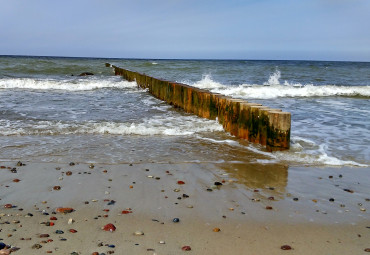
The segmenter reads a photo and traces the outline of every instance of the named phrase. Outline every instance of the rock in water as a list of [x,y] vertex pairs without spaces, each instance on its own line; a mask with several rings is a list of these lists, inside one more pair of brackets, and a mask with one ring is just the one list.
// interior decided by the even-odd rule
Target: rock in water
[[93,73],[89,72],[84,72],[80,74],[79,75],[79,76],[83,76],[94,75]]

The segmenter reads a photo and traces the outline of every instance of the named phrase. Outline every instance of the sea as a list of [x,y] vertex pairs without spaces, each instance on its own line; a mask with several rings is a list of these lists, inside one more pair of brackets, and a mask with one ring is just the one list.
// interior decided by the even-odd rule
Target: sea
[[[276,164],[291,166],[368,168],[370,164],[370,62],[362,62],[219,60],[186,60],[95,58],[0,56],[0,161],[69,162],[97,162],[109,164],[144,162],[178,162],[250,163],[263,165]],[[236,98],[240,98],[292,113],[290,150],[270,153],[262,146],[238,139],[225,132],[217,121],[204,119],[174,108],[155,98],[145,90],[139,88],[135,82],[129,82],[114,74],[113,68],[106,67],[105,62],[154,77],[183,83]],[[78,76],[84,72],[90,72],[95,75]]]

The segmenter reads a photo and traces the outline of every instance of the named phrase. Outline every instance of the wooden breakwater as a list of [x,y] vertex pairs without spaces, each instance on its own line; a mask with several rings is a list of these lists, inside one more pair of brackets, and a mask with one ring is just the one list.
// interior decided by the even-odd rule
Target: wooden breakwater
[[[289,149],[290,145],[291,115],[289,112],[283,112],[278,109],[271,109],[260,104],[252,103],[239,99],[235,99],[230,97],[189,86],[189,85],[154,78],[140,73],[127,70],[113,65],[116,74],[121,76],[128,81],[136,81],[137,85],[144,89],[148,89],[152,95],[161,100],[165,101],[171,105],[184,109],[186,112],[193,113],[201,117],[209,119],[218,119],[219,123],[223,125],[224,130],[237,137],[243,139],[266,146],[268,151],[285,150]],[[112,66],[107,63],[106,66]]]

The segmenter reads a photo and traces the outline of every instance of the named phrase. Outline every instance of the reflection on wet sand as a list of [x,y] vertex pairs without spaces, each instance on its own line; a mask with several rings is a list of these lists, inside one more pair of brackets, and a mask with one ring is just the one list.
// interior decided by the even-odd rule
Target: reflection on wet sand
[[221,168],[231,175],[234,178],[238,180],[238,183],[243,184],[249,189],[255,192],[256,196],[261,196],[265,198],[273,196],[276,198],[283,198],[284,194],[285,194],[288,180],[288,166],[279,164],[271,164],[265,165],[249,163],[248,164],[242,163],[230,163],[226,164],[220,164]]

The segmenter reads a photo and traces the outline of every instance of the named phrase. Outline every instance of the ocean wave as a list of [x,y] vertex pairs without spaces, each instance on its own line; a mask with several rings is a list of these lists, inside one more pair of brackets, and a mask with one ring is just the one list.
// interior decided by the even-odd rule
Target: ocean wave
[[370,97],[370,86],[348,86],[326,85],[321,85],[293,83],[286,81],[282,84],[279,83],[280,71],[270,76],[269,80],[262,85],[255,84],[225,85],[212,80],[211,75],[206,75],[199,81],[192,84],[191,85],[198,88],[211,90],[211,92],[218,93],[229,96],[247,99],[267,99],[278,98],[295,97],[299,98],[306,97],[331,97],[335,96],[356,97]]
[[107,88],[115,88],[119,89],[128,88],[136,88],[137,86],[136,82],[131,82],[125,81],[116,77],[110,77],[105,79],[91,78],[81,78],[61,80],[51,79],[40,79],[24,78],[0,79],[0,89],[21,89],[44,90],[55,90],[78,91],[86,91]]
[[141,123],[123,122],[119,123],[115,122],[84,122],[80,123],[76,122],[48,121],[30,121],[26,123],[22,121],[18,121],[0,120],[0,134],[4,136],[25,135],[61,135],[84,134],[100,134],[123,135],[132,135],[151,136],[155,135],[174,136],[186,136],[204,132],[222,131],[223,130],[222,126],[215,121],[198,118],[194,116],[185,116],[180,118],[170,117],[155,117],[148,119],[144,119]]

